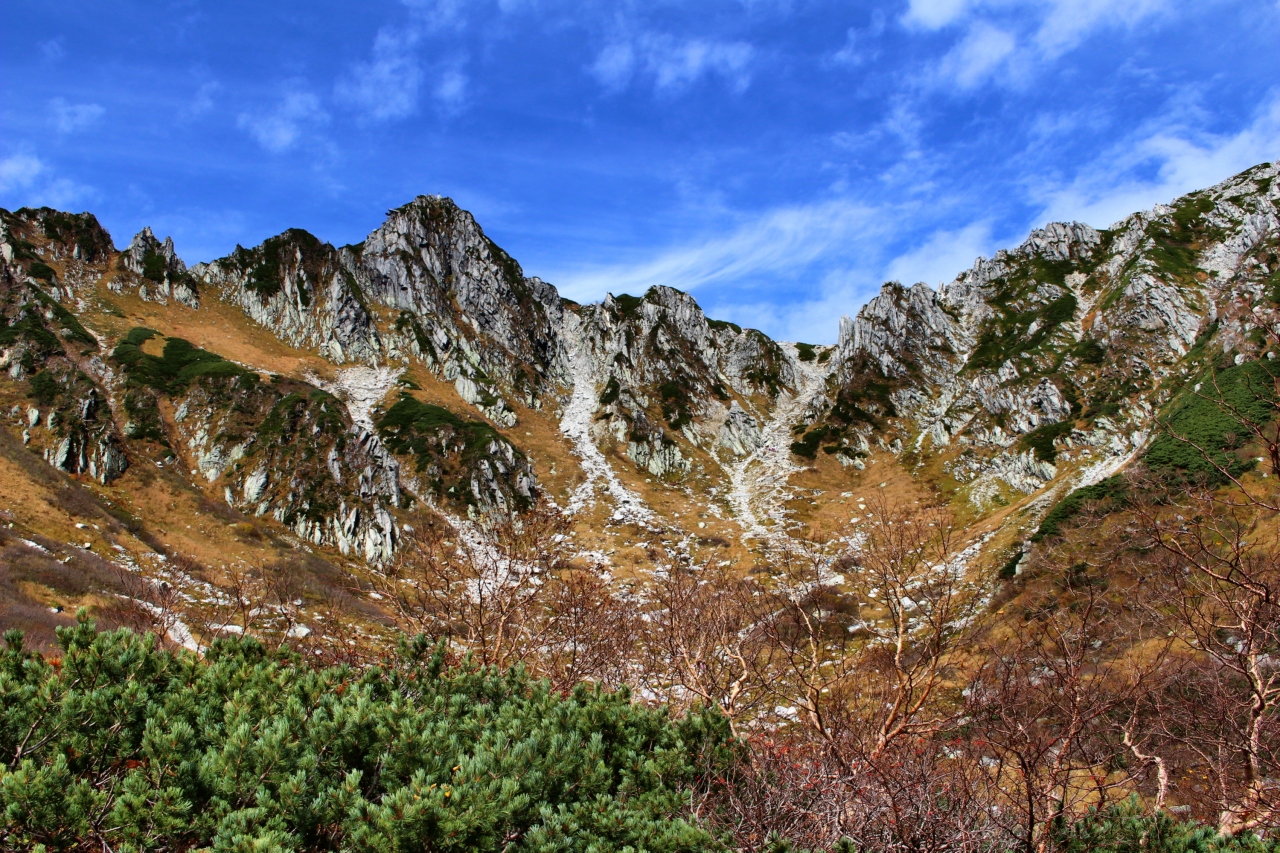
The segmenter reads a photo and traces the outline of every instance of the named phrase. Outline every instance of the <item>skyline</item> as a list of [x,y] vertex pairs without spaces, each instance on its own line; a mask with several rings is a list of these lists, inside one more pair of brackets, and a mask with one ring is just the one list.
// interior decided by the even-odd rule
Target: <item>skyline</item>
[[337,245],[362,240],[388,210],[422,194],[449,195],[525,268],[581,302],[663,283],[693,293],[709,314],[791,340],[833,342],[840,314],[854,314],[885,280],[941,282],[1049,221],[1077,218],[1097,228],[1280,155],[1280,63],[1270,34],[1280,26],[1280,4],[1218,0],[1187,9],[1167,0],[938,0],[849,4],[757,1],[701,3],[381,2],[353,12],[334,4],[279,3],[266,13],[248,3],[42,5],[20,0],[4,33],[0,206],[40,205],[95,212],[121,247],[144,225],[173,238],[187,263],[212,259],[297,226]]

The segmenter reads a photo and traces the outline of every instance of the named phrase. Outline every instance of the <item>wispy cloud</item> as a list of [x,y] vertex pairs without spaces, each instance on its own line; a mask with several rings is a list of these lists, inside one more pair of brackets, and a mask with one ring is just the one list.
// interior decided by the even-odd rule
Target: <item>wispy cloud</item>
[[668,285],[685,291],[720,283],[744,283],[764,275],[790,277],[802,272],[804,266],[846,248],[854,240],[864,238],[875,227],[876,215],[871,208],[844,201],[832,201],[813,205],[783,208],[766,212],[746,222],[724,236],[702,242],[666,249],[650,260],[632,264],[609,265],[569,271],[556,277],[557,285],[574,299],[601,299],[605,293],[641,293],[654,285]]
[[416,30],[396,30],[385,27],[376,34],[370,61],[355,63],[335,87],[335,93],[339,100],[356,108],[366,117],[376,122],[407,117],[416,111],[420,89],[423,81],[423,72],[414,50],[420,38]]
[[962,27],[963,34],[934,67],[929,82],[944,89],[953,86],[964,92],[990,82],[1018,86],[1026,83],[1028,76],[1077,46],[1098,31],[1109,29],[1132,29],[1176,8],[1171,0],[911,0],[900,21],[909,30],[929,32]]
[[466,13],[473,4],[465,0],[400,0],[404,5],[413,11],[418,21],[429,30],[447,29],[460,30],[466,25]]
[[1017,43],[1016,37],[1007,31],[983,22],[978,22],[972,26],[962,40],[943,57],[937,68],[936,75],[939,82],[966,90],[984,83],[1006,67],[1014,53]]
[[44,169],[44,165],[38,158],[27,154],[16,154],[0,160],[0,192],[7,193],[27,188],[36,180]]
[[65,134],[85,129],[93,124],[104,114],[105,110],[101,105],[92,103],[75,104],[69,103],[65,98],[57,97],[49,102],[50,119],[56,131]]
[[222,88],[221,84],[215,81],[206,81],[200,85],[190,102],[180,109],[178,113],[179,119],[187,121],[200,117],[212,111],[215,103],[214,97]]
[[0,201],[9,206],[47,206],[64,209],[83,205],[97,196],[93,188],[64,177],[59,177],[38,157],[25,153],[16,153],[0,160]]
[[1148,19],[1170,10],[1172,6],[1170,0],[1054,0],[1037,31],[1035,41],[1044,53],[1052,57],[1076,46],[1094,30],[1106,27],[1131,28]]
[[265,111],[240,113],[237,125],[256,140],[263,148],[274,153],[281,153],[292,148],[309,134],[314,134],[329,122],[329,114],[324,110],[318,96],[295,85],[284,92],[276,106]]
[[52,63],[61,60],[65,55],[64,41],[63,37],[59,36],[40,43],[39,46],[42,59],[46,62]]
[[893,259],[886,268],[883,278],[902,282],[909,285],[921,281],[933,285],[952,280],[959,272],[970,267],[977,257],[989,254],[993,244],[991,224],[987,221],[978,221],[959,229],[935,231],[920,245]]
[[750,66],[755,50],[746,42],[696,38],[680,39],[668,34],[644,32],[634,38],[613,41],[602,49],[589,69],[592,74],[607,90],[616,92],[626,88],[638,73],[652,80],[655,90],[670,93],[681,91],[705,77],[718,77],[736,92],[743,92],[750,84]]
[[433,91],[433,95],[439,106],[447,113],[455,113],[463,109],[467,102],[469,87],[469,77],[458,67],[452,67],[445,70],[440,76]]
[[1211,185],[1251,166],[1280,158],[1280,90],[1272,92],[1249,124],[1233,134],[1213,134],[1180,122],[1173,116],[1163,116],[1107,150],[1091,164],[1065,183],[1042,183],[1031,187],[1032,196],[1042,204],[1040,221],[1080,220],[1101,228],[1113,223],[1133,212],[1171,201],[1181,194]]
[[873,13],[870,25],[864,29],[853,27],[847,28],[845,41],[842,47],[831,56],[831,61],[839,65],[856,66],[868,61],[878,55],[877,51],[866,44],[882,35],[886,26],[886,20],[883,13],[878,10]]
[[969,0],[910,0],[907,10],[903,17],[903,22],[909,26],[927,29],[939,29],[959,19],[973,3]]
[[616,92],[622,90],[630,83],[635,69],[636,59],[635,50],[631,44],[626,42],[615,42],[604,47],[597,56],[595,61],[590,67],[590,71],[600,84],[610,91]]

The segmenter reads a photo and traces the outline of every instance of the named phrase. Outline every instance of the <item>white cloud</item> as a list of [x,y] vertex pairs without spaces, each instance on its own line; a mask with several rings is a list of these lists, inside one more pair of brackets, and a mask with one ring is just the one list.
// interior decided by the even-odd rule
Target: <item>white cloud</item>
[[619,91],[626,87],[631,80],[635,65],[635,51],[630,44],[624,42],[605,45],[590,68],[591,73],[608,91]]
[[270,111],[255,113],[241,113],[238,118],[238,126],[247,132],[265,149],[277,153],[288,150],[307,135],[314,133],[329,122],[329,115],[322,107],[319,98],[306,90],[295,89],[285,92],[277,106]]
[[718,319],[728,319],[745,327],[761,329],[775,339],[824,344],[834,343],[838,335],[839,317],[853,314],[876,290],[872,276],[858,269],[838,269],[824,275],[810,298],[799,298],[789,295],[785,302],[710,300],[705,308],[708,316]]
[[468,78],[460,69],[454,68],[445,71],[441,76],[434,90],[434,96],[439,104],[448,112],[453,112],[461,109],[465,104],[468,91]]
[[0,192],[7,193],[29,187],[44,170],[44,165],[39,159],[33,156],[24,154],[16,154],[0,160]]
[[69,179],[54,176],[46,165],[36,156],[19,153],[0,159],[0,195],[5,196],[0,201],[9,206],[47,206],[63,209],[68,209],[83,203],[97,195],[93,189]]
[[1056,56],[1076,46],[1094,29],[1110,26],[1133,27],[1147,18],[1167,10],[1170,6],[1169,0],[1053,0],[1046,16],[1036,33],[1036,44],[1050,57]]
[[1033,186],[1032,195],[1043,205],[1039,221],[1078,220],[1103,228],[1136,211],[1148,209],[1158,203],[1166,203],[1183,194],[1215,184],[1248,167],[1280,158],[1280,90],[1265,102],[1248,126],[1231,135],[1209,134],[1190,127],[1180,127],[1169,118],[1160,119],[1119,143],[1066,184]]
[[878,51],[863,44],[869,40],[873,40],[883,35],[886,27],[886,20],[882,11],[873,12],[868,27],[864,29],[850,27],[847,31],[844,45],[830,57],[835,64],[854,66],[859,65],[878,56]]
[[466,0],[402,0],[403,4],[414,12],[419,21],[430,30],[445,29],[461,30],[466,24],[465,13],[469,4]]
[[819,204],[770,210],[726,235],[697,243],[668,249],[647,262],[603,266],[566,272],[553,278],[564,294],[579,300],[596,300],[608,293],[642,293],[652,285],[667,285],[686,291],[718,283],[743,282],[762,275],[787,276],[798,274],[805,265],[846,249],[854,240],[863,239],[877,226],[873,209],[843,201],[832,201]]
[[101,105],[89,103],[83,104],[71,104],[63,98],[57,97],[48,102],[52,122],[56,130],[60,133],[70,133],[87,128],[94,123],[104,114],[105,110]]
[[921,281],[933,285],[950,281],[961,271],[970,267],[976,258],[990,253],[992,242],[990,222],[979,221],[957,230],[934,231],[923,244],[894,259],[888,264],[883,279],[899,281],[908,285]]
[[964,26],[964,34],[934,68],[928,83],[954,86],[966,91],[991,81],[1020,85],[1029,74],[1074,48],[1101,29],[1131,29],[1177,7],[1171,0],[912,0],[901,20],[909,29],[929,31]]
[[1017,45],[1016,38],[1009,32],[979,21],[971,27],[965,37],[943,57],[936,70],[937,82],[944,85],[954,85],[962,89],[971,89],[985,82],[996,74],[1008,63]]
[[680,41],[668,35],[651,36],[643,40],[647,70],[655,76],[656,86],[660,89],[673,90],[682,88],[695,82],[705,74],[719,74],[735,91],[745,90],[750,79],[747,67],[753,53],[751,46],[743,42],[724,42],[695,39]]
[[661,92],[678,92],[708,76],[718,76],[736,92],[744,91],[750,83],[750,64],[755,52],[750,44],[741,41],[729,42],[697,38],[678,39],[668,34],[643,33],[632,39],[617,40],[604,47],[588,70],[606,90],[616,92],[625,88],[637,72],[642,72],[653,80],[656,89]]
[[339,99],[359,109],[369,118],[378,121],[402,118],[412,114],[416,108],[423,75],[421,68],[412,50],[420,38],[416,31],[397,32],[383,27],[376,36],[370,61],[354,64],[348,74],[335,85],[335,93]]
[[190,120],[206,114],[214,108],[214,96],[221,88],[221,84],[215,81],[209,81],[200,85],[190,103],[179,110],[178,117],[183,120]]
[[55,62],[61,59],[65,56],[64,39],[60,36],[43,42],[39,45],[42,57],[47,62]]
[[926,29],[936,29],[946,26],[962,17],[970,5],[969,0],[910,0],[908,9],[903,18],[905,24]]

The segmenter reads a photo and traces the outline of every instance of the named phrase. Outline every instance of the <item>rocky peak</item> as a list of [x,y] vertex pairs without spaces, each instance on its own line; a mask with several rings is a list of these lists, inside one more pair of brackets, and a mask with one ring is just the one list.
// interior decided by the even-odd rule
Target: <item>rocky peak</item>
[[176,278],[187,271],[185,263],[177,256],[172,238],[167,236],[162,244],[148,225],[134,237],[128,247],[123,251],[120,260],[122,266],[138,275],[157,281],[161,281],[171,276]]
[[[387,220],[353,251],[353,259],[362,274],[362,285],[374,300],[400,313],[397,323],[404,345],[434,366],[448,380],[463,378],[483,388],[485,397],[500,397],[503,392],[515,394],[525,405],[540,406],[540,398],[570,380],[567,354],[556,330],[563,310],[556,290],[540,280],[526,278],[518,263],[488,238],[470,213],[457,207],[452,200],[438,196],[420,196],[412,202],[389,212]],[[503,407],[489,406],[501,422]]]
[[0,209],[0,251],[6,261],[36,259],[39,252],[51,260],[72,260],[84,263],[96,263],[106,260],[115,250],[111,237],[92,213],[73,214],[42,207],[38,208],[22,208],[12,212]]

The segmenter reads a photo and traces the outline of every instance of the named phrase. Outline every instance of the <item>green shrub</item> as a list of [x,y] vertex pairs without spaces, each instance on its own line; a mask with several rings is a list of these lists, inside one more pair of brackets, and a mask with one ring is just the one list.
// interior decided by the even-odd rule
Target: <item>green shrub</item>
[[611,404],[617,400],[620,394],[620,385],[616,377],[610,376],[605,388],[601,394],[599,400],[600,406],[606,406]]
[[242,377],[251,372],[215,354],[200,349],[183,339],[170,337],[166,342],[161,357],[152,356],[142,351],[141,345],[158,334],[149,329],[139,327],[131,330],[112,352],[112,358],[122,365],[130,382],[137,386],[146,387],[165,393],[180,393],[197,379],[204,377]]
[[806,343],[796,343],[796,347],[798,354],[799,360],[805,362],[815,361],[817,357],[814,345]]
[[145,253],[143,260],[143,276],[148,279],[155,282],[160,283],[164,281],[167,270],[166,259],[161,255],[153,251],[149,251]]
[[1069,435],[1073,428],[1073,424],[1070,420],[1043,425],[1023,435],[1019,441],[1020,448],[1032,450],[1036,458],[1042,461],[1051,463],[1056,460],[1056,450],[1055,443],[1056,439]]
[[1037,542],[1061,532],[1061,527],[1076,515],[1090,502],[1103,502],[1108,509],[1118,509],[1127,503],[1127,484],[1123,477],[1117,475],[1106,479],[1096,484],[1074,490],[1054,506],[1045,516],[1031,540]]
[[810,459],[815,459],[820,444],[836,432],[831,427],[823,425],[809,430],[800,441],[792,443],[790,449],[793,454]]
[[30,394],[41,406],[48,406],[53,405],[61,394],[61,386],[58,380],[48,369],[41,371],[33,376],[30,381],[31,390]]
[[727,725],[717,713],[695,713],[680,721],[631,703],[627,694],[580,687],[566,697],[520,674],[443,666],[441,652],[420,641],[406,644],[402,656],[362,672],[345,667],[310,669],[286,654],[270,654],[254,640],[218,641],[203,658],[157,650],[153,638],[120,631],[101,635],[85,622],[58,631],[64,654],[56,661],[23,652],[18,631],[6,635],[9,647],[0,654],[0,831],[6,849],[102,850],[410,851],[696,851],[722,849],[711,836],[685,819],[698,772],[719,772],[729,755]]
[[1099,342],[1091,338],[1081,338],[1075,349],[1075,355],[1082,364],[1095,365],[1102,364],[1106,356],[1106,348]]
[[623,293],[614,297],[615,302],[622,315],[626,316],[634,313],[639,307],[643,301],[643,298]]
[[408,393],[402,393],[398,400],[377,422],[377,429],[386,447],[394,453],[412,457],[417,473],[432,472],[432,485],[439,494],[447,494],[469,501],[473,498],[468,484],[473,466],[485,454],[491,442],[503,440],[501,436],[491,425],[481,421],[465,419],[441,407],[420,402]]
[[1147,814],[1142,811],[1135,798],[1100,812],[1093,810],[1083,819],[1062,823],[1055,832],[1051,849],[1059,853],[1274,853],[1280,849],[1280,841],[1260,839],[1248,831],[1235,836],[1220,835],[1212,828],[1190,821],[1178,821],[1166,812]]
[[29,274],[33,277],[47,282],[51,282],[55,279],[56,275],[55,271],[48,265],[40,261],[34,261],[29,268]]
[[[1201,391],[1187,390],[1173,402],[1166,419],[1168,430],[1154,439],[1146,455],[1147,465],[1169,476],[1200,476],[1216,483],[1223,480],[1222,468],[1236,476],[1249,469],[1253,463],[1239,459],[1234,452],[1242,447],[1250,430],[1237,417],[1261,427],[1275,420],[1277,401],[1271,365],[1260,362],[1248,362],[1227,368],[1200,382]],[[1222,406],[1221,401],[1235,409],[1238,416]]]
[[1068,293],[1046,305],[1040,316],[1043,323],[1048,326],[1056,326],[1069,321],[1073,318],[1077,307],[1077,299],[1073,294]]

